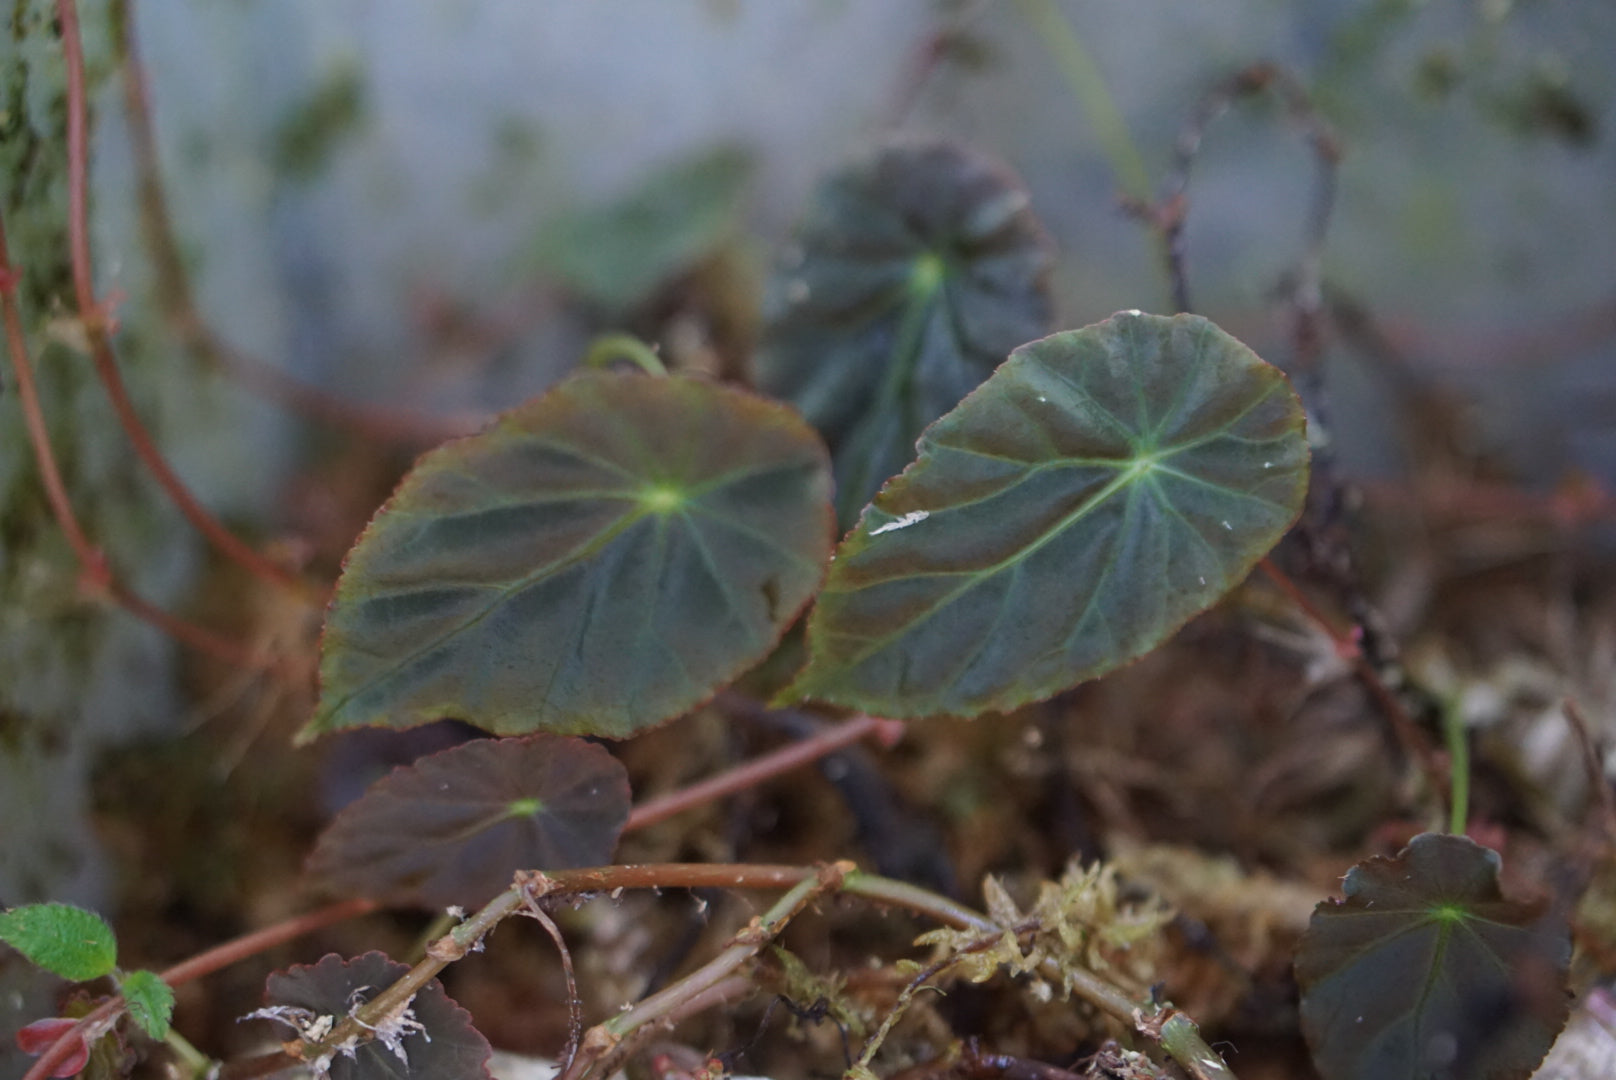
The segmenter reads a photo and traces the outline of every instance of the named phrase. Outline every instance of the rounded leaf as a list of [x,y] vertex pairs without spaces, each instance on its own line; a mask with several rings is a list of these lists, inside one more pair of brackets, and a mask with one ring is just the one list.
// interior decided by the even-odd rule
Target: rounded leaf
[[835,456],[839,519],[849,525],[882,483],[911,461],[920,431],[982,382],[1015,346],[1049,332],[1053,312],[1046,281],[1052,260],[1048,244],[1021,185],[1006,169],[962,147],[944,143],[898,143],[825,181],[783,264],[769,282],[765,331],[757,366],[760,387],[792,403],[823,433]]
[[110,974],[116,966],[117,945],[111,927],[96,913],[67,904],[54,902],[20,906],[0,913],[0,938],[34,964],[71,981],[87,981]]
[[785,406],[700,379],[584,372],[502,418],[491,430],[438,448],[421,459],[350,552],[328,615],[322,642],[320,707],[301,737],[358,725],[404,727],[452,717],[503,735],[543,731],[621,737],[689,710],[765,655],[821,582],[832,530],[826,452],[813,431]]
[[[487,1064],[492,1047],[472,1025],[470,1015],[446,995],[439,981],[432,980],[414,996],[406,1013],[379,1026],[375,1038],[358,1046],[351,1054],[339,1054],[330,1062],[330,1080],[488,1080]],[[300,965],[269,975],[265,989],[266,1008],[251,1015],[289,1024],[300,1037],[319,1037],[410,970],[377,951],[347,961],[332,953],[313,965]]]
[[1344,879],[1344,900],[1321,902],[1299,947],[1296,963],[1304,1031],[1325,1080],[1525,1080],[1544,1056],[1569,1013],[1565,976],[1570,954],[1569,931],[1563,919],[1545,907],[1506,901],[1498,886],[1499,856],[1462,836],[1423,833],[1393,859],[1374,858],[1356,865]]
[[479,907],[508,887],[518,869],[559,869],[607,864],[631,809],[627,771],[607,750],[579,739],[541,734],[519,739],[479,739],[394,770],[343,811],[322,834],[309,860],[308,872],[341,891],[434,907]]
[[1017,707],[1107,672],[1148,652],[1243,579],[1299,515],[1306,488],[1308,456],[1302,408],[1283,375],[1204,318],[1185,315],[1169,318],[1128,312],[1077,331],[1060,333],[1018,348],[991,378],[922,435],[917,462],[886,485],[839,548],[808,626],[809,663],[778,700],[819,699],[885,716],[968,715]]

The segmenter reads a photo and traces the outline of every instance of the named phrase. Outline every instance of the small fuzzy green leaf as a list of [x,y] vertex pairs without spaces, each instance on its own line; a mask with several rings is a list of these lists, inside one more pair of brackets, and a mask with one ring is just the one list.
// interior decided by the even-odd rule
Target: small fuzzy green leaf
[[1418,836],[1394,858],[1374,858],[1356,865],[1344,878],[1344,900],[1321,902],[1299,947],[1295,971],[1301,991],[1302,1026],[1320,1073],[1328,1080],[1522,1080],[1532,1074],[1567,1018],[1569,1001],[1565,980],[1571,950],[1566,919],[1543,903],[1520,903],[1504,898],[1498,884],[1498,854],[1462,836],[1429,833]]
[[147,970],[137,970],[126,975],[120,982],[120,990],[126,1002],[130,1016],[139,1027],[153,1039],[162,1040],[167,1036],[175,1002],[173,989],[155,973]]
[[0,913],[0,938],[36,965],[75,982],[92,980],[110,974],[116,966],[117,945],[112,929],[98,914],[63,903],[45,903],[19,907]]
[[1141,657],[1239,583],[1297,518],[1306,491],[1308,462],[1304,412],[1283,374],[1204,318],[1128,313],[1022,346],[980,387],[923,433],[917,461],[885,486],[840,546],[807,628],[810,661],[777,701],[815,699],[890,717],[979,714],[1040,700]]

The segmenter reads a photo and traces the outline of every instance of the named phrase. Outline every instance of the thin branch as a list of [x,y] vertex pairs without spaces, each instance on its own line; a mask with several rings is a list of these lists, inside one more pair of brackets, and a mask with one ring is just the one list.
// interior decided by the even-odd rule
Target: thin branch
[[974,0],[948,17],[945,25],[928,30],[917,45],[911,48],[884,120],[884,127],[897,128],[914,109],[925,86],[944,63],[968,44],[970,27],[992,8],[992,0]]
[[1124,197],[1135,200],[1148,200],[1150,193],[1149,172],[1096,62],[1070,24],[1051,0],[1019,0],[1018,5],[1023,16],[1052,55],[1059,71],[1083,109],[1095,136],[1114,172]]
[[560,1071],[564,1073],[570,1068],[578,1053],[583,1032],[582,1001],[578,989],[572,958],[564,937],[553,919],[530,897],[524,897],[524,907],[528,915],[540,923],[556,946],[561,960],[567,990],[569,1019],[568,1040],[562,1059]]
[[14,295],[20,273],[11,265],[3,218],[0,218],[0,312],[4,318],[8,358],[16,379],[21,408],[49,505],[79,564],[82,586],[92,595],[110,598],[124,609],[185,644],[229,664],[248,669],[262,669],[270,666],[270,661],[242,645],[175,616],[135,594],[114,576],[101,550],[89,539],[74,511],[52,449],[40,399],[35,371],[22,328],[22,316]]
[[0,309],[4,316],[8,353],[17,383],[25,422],[37,460],[46,494],[54,515],[74,552],[88,585],[104,589],[111,578],[103,554],[89,541],[74,512],[50,445],[48,429],[43,416],[32,364],[15,295],[20,273],[11,265],[3,217],[0,215]]
[[1594,799],[1600,811],[1601,825],[1607,846],[1616,848],[1616,799],[1609,779],[1606,775],[1601,757],[1587,721],[1575,700],[1567,696],[1562,703],[1563,711],[1576,737]]
[[903,734],[903,722],[860,715],[813,736],[796,742],[686,788],[646,802],[634,808],[625,825],[625,832],[647,827],[688,809],[755,786],[774,777],[815,761],[871,735],[890,743]]
[[1339,656],[1351,664],[1355,673],[1374,698],[1406,754],[1420,765],[1434,791],[1440,794],[1446,803],[1450,798],[1449,773],[1433,743],[1425,736],[1397,696],[1381,677],[1374,664],[1370,662],[1355,634],[1342,632],[1271,559],[1265,557],[1259,564],[1265,575],[1296,604],[1299,610],[1331,639]]
[[142,235],[153,268],[157,306],[181,344],[208,366],[226,373],[259,394],[308,417],[377,441],[410,445],[429,445],[472,433],[486,425],[487,417],[444,418],[341,401],[287,374],[283,369],[227,345],[200,314],[178,245],[164,189],[145,74],[138,47],[131,0],[114,0],[114,23],[123,26],[121,45],[124,100],[136,173]]
[[322,928],[376,911],[382,906],[372,899],[354,898],[335,903],[247,934],[215,947],[162,971],[159,976],[171,986],[178,986],[205,976]]
[[306,593],[305,585],[293,572],[269,559],[234,535],[200,504],[168,464],[145,429],[128,394],[111,345],[111,324],[106,310],[95,297],[88,223],[88,128],[84,63],[75,0],[56,0],[66,67],[68,196],[68,234],[74,292],[93,363],[124,430],[139,457],[188,521],[225,555],[259,579],[302,595]]

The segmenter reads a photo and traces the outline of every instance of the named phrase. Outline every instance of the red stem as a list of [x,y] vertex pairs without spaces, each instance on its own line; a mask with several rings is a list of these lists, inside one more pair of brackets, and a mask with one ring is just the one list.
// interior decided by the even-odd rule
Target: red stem
[[86,88],[78,19],[74,0],[56,0],[67,72],[68,235],[75,297],[90,348],[91,357],[120,422],[140,458],[186,518],[224,554],[256,577],[272,584],[302,593],[305,587],[294,574],[260,554],[229,531],[198,502],[167,463],[147,433],[127,393],[111,346],[107,314],[95,298],[88,224],[88,162]]
[[310,418],[379,441],[411,445],[430,444],[473,433],[487,424],[487,417],[445,418],[342,401],[302,382],[273,365],[226,345],[200,315],[176,241],[162,181],[145,75],[136,40],[134,14],[127,1],[117,5],[123,30],[122,55],[124,98],[138,185],[141,224],[154,275],[156,303],[181,343],[206,364],[228,374],[261,395]]
[[177,617],[146,601],[114,578],[102,552],[88,538],[74,512],[51,447],[32,362],[22,328],[21,314],[14,295],[18,274],[10,261],[3,219],[0,219],[0,311],[4,317],[8,356],[16,378],[21,407],[48,501],[54,516],[66,536],[80,567],[81,579],[92,592],[113,599],[126,610],[187,645],[230,664],[249,668],[266,666],[265,662],[245,647]]
[[650,826],[691,808],[751,787],[786,772],[817,760],[872,734],[892,741],[904,731],[903,722],[860,715],[840,724],[683,789],[643,803],[632,810],[624,827],[625,832]]
[[[364,899],[349,899],[248,934],[197,955],[160,973],[159,977],[171,987],[191,981],[323,927],[376,910],[379,906],[375,901]],[[107,1000],[69,1029],[35,1061],[22,1080],[46,1080],[69,1055],[77,1039],[91,1026],[109,1020],[124,1008],[124,999],[118,995]]]
[[1404,751],[1422,767],[1432,788],[1446,799],[1450,793],[1450,778],[1437,750],[1423,734],[1406,709],[1363,652],[1354,635],[1341,631],[1271,559],[1264,557],[1259,564],[1265,575],[1293,601],[1306,617],[1331,638],[1339,656],[1350,663],[1355,673],[1389,721]]

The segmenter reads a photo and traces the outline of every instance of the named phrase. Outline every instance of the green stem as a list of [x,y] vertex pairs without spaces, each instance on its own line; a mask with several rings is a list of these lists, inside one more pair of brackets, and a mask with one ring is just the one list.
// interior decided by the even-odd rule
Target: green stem
[[655,349],[631,334],[616,332],[598,336],[592,343],[584,358],[584,367],[603,368],[616,360],[627,360],[634,363],[648,374],[661,377],[667,376],[668,372]]
[[1235,1080],[1235,1076],[1220,1056],[1206,1044],[1194,1022],[1184,1013],[1175,1013],[1161,1025],[1158,1038],[1164,1050],[1196,1080]]
[[1463,835],[1467,826],[1470,771],[1467,735],[1458,701],[1451,700],[1444,703],[1442,714],[1443,731],[1450,764],[1450,811],[1448,832]]
[[1152,197],[1150,177],[1142,156],[1128,132],[1125,122],[1108,89],[1103,74],[1069,23],[1063,18],[1052,0],[1017,0],[1021,11],[1052,55],[1060,72],[1080,104],[1108,161],[1115,172],[1124,195],[1148,204]]
[[177,1060],[185,1075],[197,1080],[208,1076],[215,1064],[212,1060],[198,1050],[171,1025],[163,1040]]
[[819,892],[836,888],[837,880],[849,871],[847,863],[826,867],[826,872],[806,877],[785,893],[760,917],[756,919],[737,935],[733,941],[713,959],[689,976],[644,999],[601,1025],[605,1031],[619,1040],[641,1026],[665,1017],[684,1000],[717,984],[757,953],[764,943],[773,939]]

